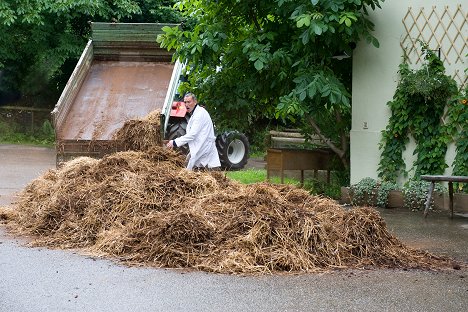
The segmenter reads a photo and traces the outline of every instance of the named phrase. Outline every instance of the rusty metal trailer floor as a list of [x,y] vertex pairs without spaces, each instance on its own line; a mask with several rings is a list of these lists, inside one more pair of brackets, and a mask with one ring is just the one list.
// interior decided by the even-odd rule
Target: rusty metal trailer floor
[[57,135],[62,140],[110,140],[114,132],[122,127],[126,120],[144,117],[150,112],[163,107],[174,64],[162,62],[100,61],[93,61],[89,73],[79,91],[60,131]]

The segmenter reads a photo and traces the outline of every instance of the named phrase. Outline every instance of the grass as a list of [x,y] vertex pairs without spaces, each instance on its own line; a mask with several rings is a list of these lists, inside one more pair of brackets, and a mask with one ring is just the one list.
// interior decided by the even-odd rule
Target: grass
[[0,136],[0,144],[13,144],[28,145],[32,145],[46,147],[52,147],[54,146],[54,142],[49,140],[50,139],[44,139],[38,138],[32,135],[24,134],[17,134],[14,136],[10,136],[6,137]]
[[[232,179],[244,184],[250,184],[267,181],[266,180],[267,177],[265,169],[253,169],[249,168],[244,170],[238,171],[228,171],[227,176]],[[284,177],[284,184],[291,184],[299,186],[300,185],[300,181],[296,179],[292,178]],[[279,184],[281,181],[280,177],[272,176],[274,177],[270,177],[270,182],[272,183]]]
[[[303,188],[308,191],[312,194],[321,195],[334,199],[339,199],[341,196],[341,185],[336,181],[332,177],[331,183],[329,184],[323,181],[316,179],[305,179],[304,182]],[[254,169],[250,168],[245,170],[235,171],[229,171],[225,174],[230,178],[244,184],[251,184],[266,181],[266,169]],[[284,177],[284,184],[291,184],[300,187],[300,180],[293,178],[288,177]],[[281,178],[278,176],[270,176],[270,183],[279,184],[281,183]]]

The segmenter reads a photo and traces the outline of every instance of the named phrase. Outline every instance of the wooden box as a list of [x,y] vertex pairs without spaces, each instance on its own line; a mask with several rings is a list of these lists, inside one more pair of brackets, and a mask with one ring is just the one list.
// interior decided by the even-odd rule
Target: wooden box
[[327,149],[316,149],[312,150],[298,149],[267,149],[267,179],[269,180],[271,171],[280,171],[281,179],[281,183],[284,183],[284,170],[301,170],[301,184],[303,184],[304,178],[304,170],[313,170],[316,172],[319,170],[327,170],[327,182],[330,182],[330,166],[331,158],[334,157],[333,152]]

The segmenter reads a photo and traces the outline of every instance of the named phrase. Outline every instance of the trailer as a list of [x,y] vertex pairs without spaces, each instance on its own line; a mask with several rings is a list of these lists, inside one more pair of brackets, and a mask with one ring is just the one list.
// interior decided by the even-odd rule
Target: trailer
[[[127,120],[140,119],[155,110],[161,111],[161,123],[163,139],[171,139],[184,133],[189,116],[181,115],[180,105],[185,105],[177,100],[177,92],[184,66],[178,61],[172,62],[172,52],[160,47],[156,40],[164,26],[176,26],[173,24],[149,23],[91,23],[92,37],[87,44],[52,113],[56,139],[56,165],[80,156],[100,158],[107,154],[123,150],[122,144],[112,138],[113,134],[124,125]],[[249,150],[247,138],[242,134],[235,131],[218,135],[217,146],[223,168],[228,169],[240,169],[246,164]]]
[[92,37],[88,42],[52,113],[56,137],[57,164],[79,156],[87,156],[99,158],[106,154],[122,150],[118,142],[112,140],[112,134],[123,126],[126,120],[142,118],[152,111],[163,108],[173,70],[172,53],[159,47],[155,40],[165,24],[91,23]]

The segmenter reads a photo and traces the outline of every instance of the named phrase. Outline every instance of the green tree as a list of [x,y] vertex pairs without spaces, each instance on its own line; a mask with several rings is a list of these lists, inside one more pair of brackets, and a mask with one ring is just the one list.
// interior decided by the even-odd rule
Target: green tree
[[12,90],[20,91],[24,97],[35,97],[34,104],[38,102],[37,97],[47,98],[46,105],[53,105],[69,77],[89,37],[90,28],[89,21],[110,22],[180,22],[180,16],[172,7],[176,0],[15,0],[2,0],[0,4],[0,67],[1,73],[0,92]]
[[334,55],[351,55],[355,43],[362,39],[378,47],[378,40],[371,35],[374,25],[368,18],[368,9],[378,8],[383,0],[221,0],[214,1],[201,0],[181,0],[176,5],[186,19],[181,27],[165,28],[165,34],[158,39],[166,48],[176,50],[175,56],[188,64],[189,84],[183,87],[196,91],[204,102],[210,106],[218,126],[245,129],[252,127],[261,119],[274,117],[293,122],[301,127],[305,134],[318,134],[340,158],[345,168],[349,167],[348,155],[350,119],[350,62],[346,69]]

